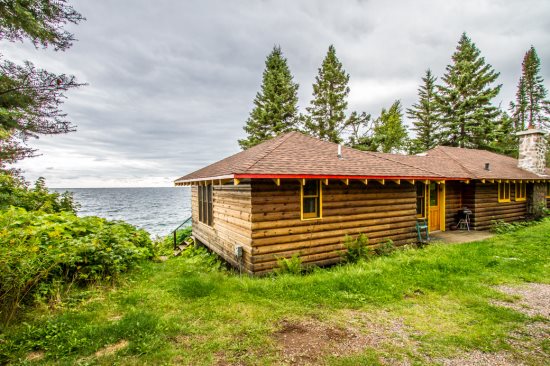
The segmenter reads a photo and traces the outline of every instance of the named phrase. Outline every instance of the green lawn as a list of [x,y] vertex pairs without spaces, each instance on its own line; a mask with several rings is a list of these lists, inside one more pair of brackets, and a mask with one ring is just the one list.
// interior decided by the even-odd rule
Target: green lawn
[[548,331],[548,318],[531,317],[507,307],[494,305],[494,301],[511,302],[515,299],[494,289],[498,284],[550,283],[550,220],[540,224],[480,242],[452,245],[431,245],[425,248],[399,251],[391,256],[377,258],[368,262],[317,270],[309,275],[251,278],[213,269],[211,256],[203,254],[174,258],[162,263],[143,263],[140,269],[128,275],[114,288],[96,288],[87,291],[76,290],[53,309],[42,306],[0,334],[0,362],[39,364],[186,364],[199,365],[308,363],[333,365],[388,364],[407,358],[413,364],[438,364],[441,360],[477,350],[493,354],[503,352],[528,364],[543,364],[545,359],[550,359],[550,344],[544,339],[524,340],[520,347],[511,338],[534,324],[542,324]]

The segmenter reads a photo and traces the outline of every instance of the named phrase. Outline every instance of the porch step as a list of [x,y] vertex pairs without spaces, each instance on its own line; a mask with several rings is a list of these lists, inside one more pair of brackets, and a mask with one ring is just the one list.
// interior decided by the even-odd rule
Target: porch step
[[183,251],[186,248],[190,245],[194,245],[195,243],[195,239],[193,236],[189,236],[191,237],[186,238],[183,242],[176,246],[176,248],[174,251],[174,256],[180,256]]

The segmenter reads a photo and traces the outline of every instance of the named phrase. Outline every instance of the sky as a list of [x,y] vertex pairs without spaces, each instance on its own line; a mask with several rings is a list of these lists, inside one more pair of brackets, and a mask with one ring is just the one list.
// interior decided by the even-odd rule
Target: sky
[[71,4],[88,19],[68,28],[78,40],[67,52],[37,49],[28,43],[0,42],[2,56],[17,62],[28,60],[52,72],[72,74],[89,85],[69,92],[63,108],[77,127],[77,132],[30,141],[30,146],[39,149],[41,155],[16,164],[31,181],[42,175],[50,187],[107,187],[172,186],[174,179],[239,151],[237,140],[246,136],[243,127],[253,106],[253,99],[260,88],[265,59],[275,45],[280,45],[299,88],[299,108],[303,112],[310,102],[314,79],[330,44],[335,46],[337,55],[350,76],[349,113],[366,111],[375,117],[398,98],[406,109],[416,102],[417,90],[426,69],[430,68],[437,77],[443,74],[462,32],[466,32],[479,48],[486,61],[500,73],[501,92],[493,102],[506,108],[514,97],[524,54],[531,45],[535,46],[541,61],[546,87],[550,90],[550,0],[345,1],[239,0],[154,1],[138,0],[72,0]]

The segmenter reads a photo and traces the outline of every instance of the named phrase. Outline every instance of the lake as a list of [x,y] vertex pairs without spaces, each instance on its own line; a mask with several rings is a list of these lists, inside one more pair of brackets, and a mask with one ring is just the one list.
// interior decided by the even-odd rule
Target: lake
[[75,200],[82,206],[78,212],[78,216],[97,216],[114,220],[123,220],[140,228],[147,230],[153,237],[157,235],[163,236],[168,234],[191,215],[191,192],[189,187],[165,187],[161,188],[77,188],[51,189],[58,192],[68,191],[73,192]]

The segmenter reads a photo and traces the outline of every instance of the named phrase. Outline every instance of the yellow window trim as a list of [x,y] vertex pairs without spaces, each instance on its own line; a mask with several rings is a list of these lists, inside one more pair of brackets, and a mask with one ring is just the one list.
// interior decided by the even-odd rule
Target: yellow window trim
[[546,184],[547,186],[546,188],[547,192],[547,196],[546,194],[545,198],[549,198],[550,200],[550,182],[547,182]]
[[[498,202],[500,203],[511,202],[510,197],[510,193],[511,187],[510,183],[503,182],[499,182],[501,183],[498,183]],[[501,200],[501,191],[504,187],[504,196]],[[507,187],[507,191],[508,191],[506,196],[506,185]]]
[[526,183],[524,182],[516,182],[515,187],[515,201],[520,202],[526,201]]
[[[323,189],[320,180],[316,180],[318,185],[318,195],[310,195],[304,196],[304,185],[300,184],[300,196],[301,216],[301,221],[312,220],[317,220],[322,219],[322,193]],[[303,207],[304,198],[316,198],[319,197],[319,204],[318,211],[319,209],[318,215],[315,213],[308,213],[304,214]],[[314,215],[316,216],[307,217],[310,215]]]
[[426,219],[427,221],[428,215],[429,203],[428,201],[429,189],[429,185],[425,183],[423,183],[424,185],[424,197],[423,195],[424,201],[424,216],[417,214],[417,219]]

